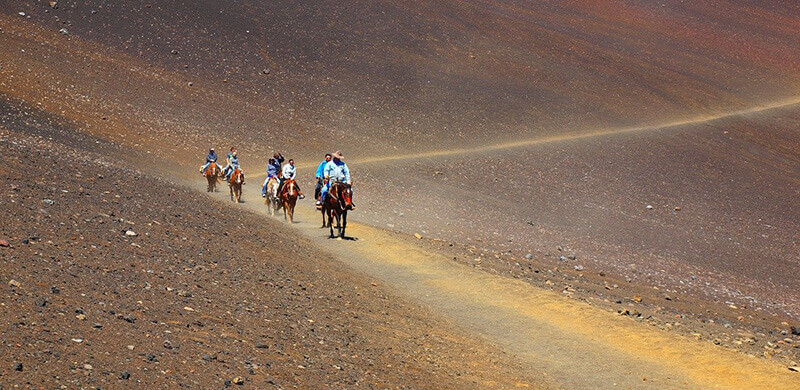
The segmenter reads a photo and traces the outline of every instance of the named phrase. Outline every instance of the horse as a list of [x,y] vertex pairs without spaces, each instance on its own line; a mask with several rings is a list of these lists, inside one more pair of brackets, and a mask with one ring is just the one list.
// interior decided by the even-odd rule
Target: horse
[[231,201],[235,201],[236,203],[240,203],[240,199],[242,191],[242,184],[244,180],[243,172],[240,168],[235,168],[231,174],[229,180],[228,184],[230,189]]
[[351,185],[339,182],[332,184],[322,205],[323,223],[323,227],[325,227],[327,216],[327,225],[330,229],[330,238],[335,238],[338,236],[334,234],[333,219],[336,218],[336,226],[339,238],[345,238],[345,233],[347,217],[347,212],[350,208],[352,204],[352,190]]
[[275,177],[271,177],[267,183],[266,189],[265,204],[269,206],[270,213],[273,217],[276,212],[280,207],[281,203],[278,197],[277,190],[279,186],[279,180]]
[[284,215],[286,221],[287,219],[289,223],[293,223],[293,216],[294,210],[299,194],[295,180],[291,179],[287,179],[284,183],[283,187],[279,196],[280,202],[284,210]]
[[207,192],[216,192],[216,187],[219,178],[221,174],[221,171],[219,167],[215,162],[211,162],[203,173],[203,175],[207,178],[208,184],[207,188]]

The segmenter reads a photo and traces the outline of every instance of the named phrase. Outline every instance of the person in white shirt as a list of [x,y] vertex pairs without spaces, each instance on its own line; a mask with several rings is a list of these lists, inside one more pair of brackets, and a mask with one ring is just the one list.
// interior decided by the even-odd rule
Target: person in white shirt
[[[296,176],[296,169],[293,159],[289,159],[287,164],[282,167],[282,176],[280,179],[280,183],[277,192],[280,195],[286,180],[295,180]],[[296,188],[298,192],[300,199],[304,199],[305,197],[300,190],[299,185],[295,183]]]

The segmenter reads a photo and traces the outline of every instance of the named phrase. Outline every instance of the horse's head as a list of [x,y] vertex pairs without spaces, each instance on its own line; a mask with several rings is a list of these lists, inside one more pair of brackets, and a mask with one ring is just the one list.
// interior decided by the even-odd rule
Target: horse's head
[[340,195],[345,207],[348,208],[352,205],[352,190],[351,185],[347,184],[341,184]]
[[240,184],[242,181],[242,171],[238,168],[234,170],[233,174],[233,178],[235,181],[235,183]]
[[297,194],[297,189],[295,180],[291,179],[286,179],[283,185],[283,187],[280,196],[285,196],[289,197],[296,196]]

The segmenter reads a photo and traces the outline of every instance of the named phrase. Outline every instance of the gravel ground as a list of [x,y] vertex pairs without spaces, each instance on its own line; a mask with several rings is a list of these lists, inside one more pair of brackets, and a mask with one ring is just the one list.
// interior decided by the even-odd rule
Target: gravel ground
[[390,294],[288,234],[279,224],[209,200],[200,194],[104,162],[96,156],[49,140],[3,131],[0,139],[3,230],[0,251],[0,329],[3,333],[0,386],[28,388],[158,388],[222,388],[242,382],[245,388],[510,388],[515,383],[535,383],[520,377],[505,355],[479,341],[463,338],[434,316]]

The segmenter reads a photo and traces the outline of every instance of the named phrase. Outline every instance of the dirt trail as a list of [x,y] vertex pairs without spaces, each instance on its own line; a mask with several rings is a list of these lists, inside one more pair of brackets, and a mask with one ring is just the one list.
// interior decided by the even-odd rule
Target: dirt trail
[[[402,161],[486,153],[495,151],[510,150],[555,142],[583,139],[636,132],[661,130],[680,126],[701,124],[723,119],[761,113],[766,111],[784,108],[800,104],[800,98],[791,98],[771,103],[763,104],[740,110],[715,114],[695,116],[691,118],[652,125],[581,131],[571,134],[551,136],[501,143],[491,144],[474,147],[457,148],[409,154],[354,158],[347,160],[354,164],[362,165],[377,163],[388,163]],[[297,169],[315,169],[319,162],[304,162],[298,161]],[[263,178],[267,174],[263,172],[248,175],[254,178]]]
[[[565,388],[693,389],[700,388],[739,389],[800,389],[800,376],[782,366],[712,345],[655,329],[582,303],[568,300],[554,293],[537,289],[523,282],[490,274],[457,264],[440,255],[428,253],[379,229],[356,223],[348,225],[348,235],[357,238],[353,241],[329,240],[325,231],[319,228],[319,215],[311,210],[310,201],[300,202],[294,227],[306,237],[332,253],[344,263],[417,300],[473,333],[515,354],[534,372],[548,371],[549,377],[544,379]],[[264,216],[267,210],[252,187],[243,196],[245,203],[240,205]],[[212,197],[227,201],[227,192]]]

